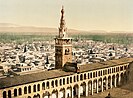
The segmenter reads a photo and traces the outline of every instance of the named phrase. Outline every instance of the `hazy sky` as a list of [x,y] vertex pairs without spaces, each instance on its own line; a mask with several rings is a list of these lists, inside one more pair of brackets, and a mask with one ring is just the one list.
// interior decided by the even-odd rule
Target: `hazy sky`
[[65,10],[65,14],[66,24],[68,28],[70,28],[82,30],[102,30],[113,31],[117,30],[122,31],[122,30],[129,31],[133,31],[133,0],[0,0],[0,23],[12,23],[21,25],[36,26],[49,27],[53,27],[58,28],[59,24],[61,6],[64,5]]

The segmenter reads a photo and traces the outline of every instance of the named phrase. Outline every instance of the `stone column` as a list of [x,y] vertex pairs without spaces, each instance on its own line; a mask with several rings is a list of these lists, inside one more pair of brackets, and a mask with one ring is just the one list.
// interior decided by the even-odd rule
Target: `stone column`
[[88,83],[86,83],[86,96],[88,96]]
[[102,78],[101,85],[101,90],[103,93],[103,80]]
[[73,98],[73,88],[72,86],[71,94],[71,98]]
[[91,91],[91,95],[93,95],[93,82],[92,80]]
[[97,78],[96,89],[96,93],[98,93],[98,80]]
[[114,87],[116,87],[116,77],[115,75],[114,83]]
[[65,89],[65,98],[67,98],[67,89]]
[[78,93],[78,98],[80,98],[80,86],[79,84]]
[[108,79],[107,77],[106,84],[106,91],[108,88]]

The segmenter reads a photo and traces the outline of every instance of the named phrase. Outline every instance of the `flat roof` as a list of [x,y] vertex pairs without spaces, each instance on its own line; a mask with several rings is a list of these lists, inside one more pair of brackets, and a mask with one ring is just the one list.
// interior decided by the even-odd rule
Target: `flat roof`
[[[49,70],[51,71],[46,71],[35,73],[17,76],[2,78],[0,80],[0,89],[5,88],[16,86],[24,84],[32,83],[34,82],[41,81],[54,78],[66,76],[74,74],[74,72],[67,72],[60,70]],[[118,65],[123,64],[129,63],[133,61],[133,58],[123,58],[115,60],[110,60],[105,62],[95,63],[83,65],[80,66],[80,72],[90,71],[93,70],[105,68]]]

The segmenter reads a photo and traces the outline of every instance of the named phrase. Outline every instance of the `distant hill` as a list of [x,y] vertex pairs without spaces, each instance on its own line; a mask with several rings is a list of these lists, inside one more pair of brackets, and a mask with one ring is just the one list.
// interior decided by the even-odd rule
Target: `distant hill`
[[[54,35],[58,34],[58,28],[41,27],[29,26],[25,26],[9,23],[0,23],[0,33],[7,33],[22,34],[27,34],[42,35]],[[133,32],[119,31],[113,31],[109,32],[102,30],[97,30],[85,31],[72,29],[68,29],[68,31],[67,31],[70,35],[75,34],[73,35],[78,34],[84,34],[82,35],[87,34],[95,34],[93,35],[97,34],[101,34],[99,35],[104,34],[116,34],[120,33],[120,34],[124,33],[128,33],[132,34]]]
[[[16,33],[20,34],[18,33],[29,34],[45,34],[43,35],[47,34],[51,34],[56,35],[58,31],[58,28],[52,28],[46,27],[42,27],[28,26],[22,26],[14,24],[8,23],[0,23],[0,33],[6,32],[6,33],[10,32],[8,33],[14,32],[12,33]],[[72,29],[68,29],[68,31],[70,34],[73,33],[81,33],[82,31]]]

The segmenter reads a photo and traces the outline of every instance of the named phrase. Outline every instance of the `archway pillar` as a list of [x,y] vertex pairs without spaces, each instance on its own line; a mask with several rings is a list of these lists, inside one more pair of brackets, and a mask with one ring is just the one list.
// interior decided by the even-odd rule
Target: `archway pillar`
[[114,87],[116,87],[116,77],[115,75],[114,82]]
[[102,78],[101,85],[101,92],[103,92],[103,80]]
[[64,93],[66,95],[63,97],[67,98],[67,89],[66,88]]
[[74,90],[73,92],[73,88],[72,86],[71,93],[71,98],[73,98],[73,97],[74,93],[73,95]]
[[98,93],[98,81],[97,79],[96,86],[96,93]]
[[80,98],[80,86],[79,84],[78,93],[78,98]]
[[86,83],[86,96],[88,96],[88,83]]
[[91,89],[91,95],[93,95],[93,82],[92,80]]
[[118,82],[119,87],[121,84],[121,75],[119,73]]

